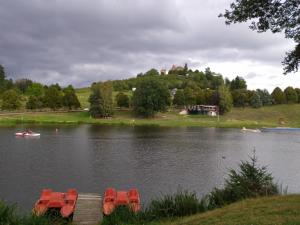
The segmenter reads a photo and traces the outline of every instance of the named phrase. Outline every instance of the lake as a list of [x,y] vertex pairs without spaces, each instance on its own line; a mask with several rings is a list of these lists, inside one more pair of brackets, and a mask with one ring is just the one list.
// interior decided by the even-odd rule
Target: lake
[[80,192],[94,192],[102,194],[107,187],[114,187],[118,189],[127,189],[134,187],[139,189],[143,203],[147,204],[149,200],[162,194],[183,190],[195,191],[199,197],[208,193],[215,187],[222,187],[228,169],[237,167],[240,160],[248,160],[255,149],[260,165],[268,165],[268,170],[273,173],[276,181],[284,186],[288,186],[288,193],[300,192],[300,132],[282,132],[244,133],[237,129],[197,128],[175,128],[141,127],[79,125],[75,126],[31,126],[30,128],[41,134],[41,138],[15,138],[14,133],[29,127],[27,126],[0,128],[0,198],[10,202],[16,202],[22,211],[29,211],[39,196],[40,192],[43,188],[51,188],[57,191],[65,191],[69,188],[75,188]]

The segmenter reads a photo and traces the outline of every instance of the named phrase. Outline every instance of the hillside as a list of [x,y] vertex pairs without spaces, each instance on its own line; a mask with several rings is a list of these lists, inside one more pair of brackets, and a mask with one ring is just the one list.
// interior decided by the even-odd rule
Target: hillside
[[167,221],[159,223],[154,223],[151,225],[295,225],[300,224],[300,195],[288,195],[286,196],[281,196],[266,198],[262,198],[247,200],[240,202],[232,204],[223,208],[217,209],[209,212],[186,217],[172,221]]

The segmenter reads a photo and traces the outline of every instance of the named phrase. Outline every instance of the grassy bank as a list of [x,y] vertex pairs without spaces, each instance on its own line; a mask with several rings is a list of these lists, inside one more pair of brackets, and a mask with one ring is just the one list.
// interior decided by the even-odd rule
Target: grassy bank
[[108,119],[95,119],[91,118],[88,112],[78,112],[58,113],[54,112],[32,113],[28,113],[13,115],[0,115],[0,124],[4,125],[24,123],[30,123],[47,124],[51,123],[56,124],[91,124],[114,125],[128,125],[133,126],[148,125],[172,127],[186,127],[190,126],[205,127],[239,128],[244,126],[249,128],[272,127],[280,126],[279,121],[283,121],[284,122],[283,126],[296,127],[300,127],[300,104],[295,104],[293,105],[280,105],[258,108],[260,109],[246,108],[235,108],[229,113],[223,116],[220,116],[220,119],[214,117],[191,115],[179,115],[178,111],[174,111],[158,114],[153,118],[136,118],[131,111],[123,111],[117,110],[112,118]]
[[[250,199],[232,204],[219,209],[180,218],[173,220],[157,221],[145,224],[154,225],[187,225],[185,224],[194,225],[295,225],[300,224],[300,195],[285,195],[287,196],[263,197],[265,198]],[[14,207],[8,206],[0,202],[0,224],[29,224],[34,224],[45,225],[56,224],[58,225],[67,224],[66,221],[60,221],[58,220],[54,221],[50,219],[42,217],[35,217],[31,215],[25,216],[21,216],[17,215]]]
[[289,195],[285,196],[268,197],[246,200],[236,203],[229,205],[225,207],[204,213],[198,214],[191,216],[171,221],[168,221],[152,223],[152,225],[183,225],[187,224],[192,225],[258,225],[295,225],[300,224],[300,216],[299,212],[300,208],[300,195]]

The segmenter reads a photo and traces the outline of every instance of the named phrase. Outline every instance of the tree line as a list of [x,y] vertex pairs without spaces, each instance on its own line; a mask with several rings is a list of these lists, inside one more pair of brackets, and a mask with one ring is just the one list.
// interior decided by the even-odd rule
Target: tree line
[[[169,69],[168,73],[164,72],[159,72],[155,69],[151,69],[144,73],[139,73],[136,77],[122,80],[116,80],[91,84],[91,94],[89,98],[91,116],[96,118],[101,117],[109,117],[113,115],[115,105],[122,108],[131,108],[137,115],[142,116],[150,117],[161,111],[165,111],[170,107],[182,108],[193,105],[219,105],[220,115],[230,111],[232,107],[246,107],[248,106],[256,108],[276,104],[287,104],[300,102],[300,89],[291,87],[282,90],[277,86],[270,95],[267,89],[248,90],[246,81],[242,77],[238,76],[231,80],[225,78],[220,74],[213,72],[208,68],[204,71],[192,70],[185,63],[185,67]],[[80,104],[76,95],[74,88],[70,85],[64,89],[57,84],[53,84],[48,86],[26,79],[21,79],[14,81],[6,79],[3,66],[0,66],[0,94],[2,101],[1,108],[5,110],[14,110],[20,107],[22,98],[26,100],[26,108],[32,110],[47,108],[55,110],[62,108],[73,109],[79,108]],[[113,91],[118,93],[113,100]]]
[[21,108],[22,101],[26,100],[26,108],[32,110],[47,108],[54,110],[65,108],[70,110],[80,108],[80,103],[75,93],[75,90],[72,85],[70,85],[64,88],[61,87],[57,84],[53,84],[48,86],[28,79],[20,79],[15,81],[15,82],[11,79],[6,79],[4,68],[1,64],[0,67],[0,86],[1,108],[3,110],[15,110]]
[[[300,88],[287,87],[284,91],[277,86],[270,95],[267,89],[248,90],[246,80],[239,76],[231,80],[227,78],[224,79],[222,75],[213,72],[208,68],[202,71],[188,69],[187,64],[185,64],[184,69],[176,70],[170,70],[168,74],[160,73],[155,69],[151,69],[145,73],[140,73],[134,78],[120,80],[116,80],[92,85],[93,94],[91,95],[90,102],[93,109],[99,109],[94,111],[92,115],[96,117],[109,116],[113,114],[113,107],[109,107],[111,113],[102,113],[100,107],[96,107],[100,102],[104,102],[104,93],[101,87],[108,85],[110,86],[109,91],[115,90],[119,92],[115,99],[117,106],[121,107],[132,108],[137,115],[145,116],[149,117],[160,111],[164,111],[171,106],[181,108],[192,105],[219,105],[220,115],[230,111],[232,107],[252,107],[256,108],[276,104],[300,103]],[[129,97],[127,93],[133,90],[133,95]],[[106,103],[112,104],[112,99],[105,101]],[[107,97],[112,98],[112,94],[106,94]],[[95,100],[97,95],[100,100]]]

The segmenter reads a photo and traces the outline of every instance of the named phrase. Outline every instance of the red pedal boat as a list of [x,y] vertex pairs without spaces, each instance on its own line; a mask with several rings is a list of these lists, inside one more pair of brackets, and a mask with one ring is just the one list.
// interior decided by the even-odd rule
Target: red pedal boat
[[117,191],[113,188],[107,188],[104,194],[103,205],[103,211],[104,215],[109,215],[113,212],[115,208],[122,205],[127,206],[131,211],[136,212],[140,211],[141,207],[139,194],[137,189],[130,189],[128,192],[124,191]]
[[43,215],[50,209],[55,209],[59,210],[60,213],[63,218],[67,218],[71,216],[73,214],[78,196],[77,190],[73,189],[69,189],[66,193],[58,192],[54,192],[50,189],[44,189],[41,194],[41,195],[39,199],[35,204],[33,211],[36,215]]

